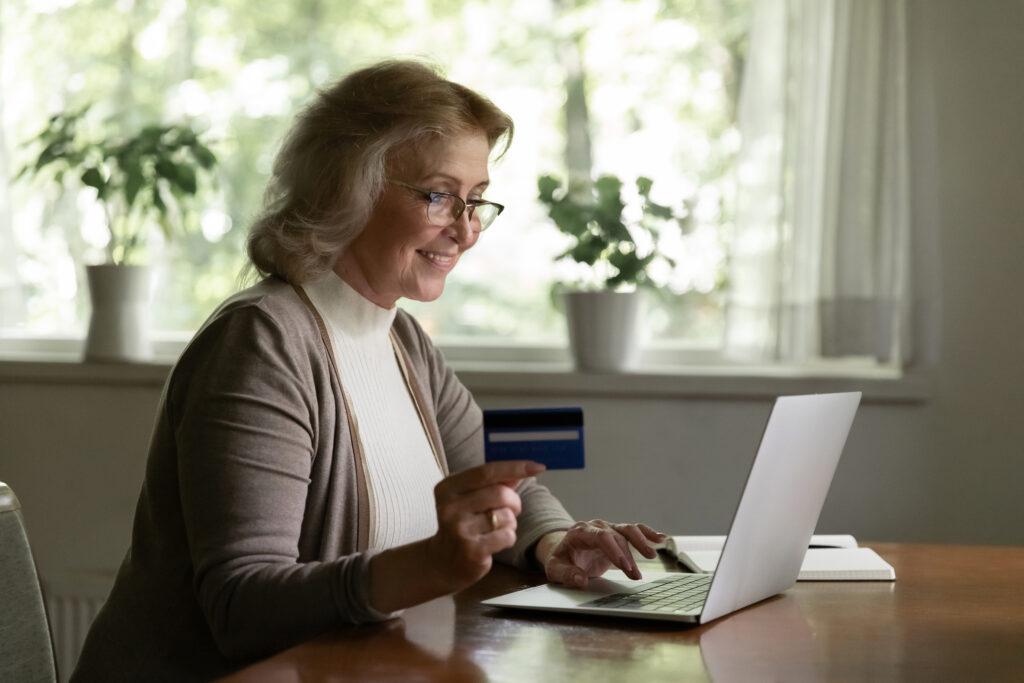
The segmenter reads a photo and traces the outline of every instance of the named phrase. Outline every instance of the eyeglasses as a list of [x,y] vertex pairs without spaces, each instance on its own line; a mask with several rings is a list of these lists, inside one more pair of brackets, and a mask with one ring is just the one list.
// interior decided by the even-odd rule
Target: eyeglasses
[[466,212],[471,226],[476,232],[481,232],[487,228],[505,208],[502,204],[476,199],[464,200],[456,194],[440,191],[434,191],[418,187],[396,180],[388,180],[394,184],[409,189],[427,202],[427,218],[431,224],[440,227],[448,227],[457,221]]

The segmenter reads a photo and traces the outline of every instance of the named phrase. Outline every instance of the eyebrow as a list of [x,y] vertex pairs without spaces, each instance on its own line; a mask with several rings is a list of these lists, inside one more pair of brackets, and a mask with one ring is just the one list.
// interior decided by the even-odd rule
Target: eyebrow
[[[444,173],[433,173],[424,177],[423,182],[425,182],[434,179],[441,178],[452,182],[457,185],[461,185],[462,180],[454,176]],[[481,187],[486,188],[489,184],[489,179],[481,182],[474,186],[472,189],[481,188]]]

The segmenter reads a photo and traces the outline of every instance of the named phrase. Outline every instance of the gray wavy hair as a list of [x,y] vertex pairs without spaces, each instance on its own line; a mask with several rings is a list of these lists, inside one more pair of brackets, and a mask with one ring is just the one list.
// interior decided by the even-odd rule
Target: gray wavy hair
[[464,86],[445,79],[435,68],[415,61],[388,60],[354,72],[322,91],[298,116],[275,159],[262,210],[249,229],[247,248],[251,266],[263,276],[274,276],[297,285],[331,269],[342,249],[362,232],[391,172],[406,172],[423,166],[435,146],[453,135],[477,129],[485,134],[492,151],[500,140],[504,141],[499,156],[508,150],[514,130],[512,119],[486,98]]

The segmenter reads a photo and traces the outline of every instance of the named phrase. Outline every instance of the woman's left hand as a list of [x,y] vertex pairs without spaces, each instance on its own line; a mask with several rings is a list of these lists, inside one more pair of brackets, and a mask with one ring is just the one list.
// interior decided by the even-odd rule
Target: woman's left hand
[[658,555],[649,542],[662,542],[668,537],[643,524],[613,524],[600,519],[587,522],[577,522],[568,531],[544,537],[538,547],[538,555],[549,581],[577,588],[585,589],[590,578],[598,577],[614,566],[618,568],[631,578],[640,579],[641,575],[630,550],[630,546],[634,547],[645,557],[652,559]]

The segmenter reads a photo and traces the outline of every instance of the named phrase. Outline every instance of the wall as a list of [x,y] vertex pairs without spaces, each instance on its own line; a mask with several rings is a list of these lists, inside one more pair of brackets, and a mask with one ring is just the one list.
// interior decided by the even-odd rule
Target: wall
[[[860,412],[819,526],[822,531],[852,532],[865,539],[1024,544],[1024,519],[1020,491],[1024,475],[1024,401],[1020,341],[1024,336],[1024,308],[1016,298],[1024,289],[1024,139],[1020,129],[1024,116],[1024,3],[914,0],[910,5],[915,151],[915,216],[921,229],[939,231],[944,311],[940,332],[944,360],[929,372],[930,398],[924,402],[869,401]],[[144,455],[159,395],[159,371],[144,381],[111,386],[85,379],[70,385],[0,369],[0,477],[12,485],[21,497],[42,572],[113,568],[123,555],[144,466]],[[582,403],[588,419],[589,465],[583,473],[550,473],[546,479],[576,516],[646,521],[675,532],[724,532],[770,405],[766,397],[580,397],[569,394],[545,396],[543,404]],[[530,397],[486,388],[477,395],[482,404],[492,406],[541,403]]]
[[[130,535],[130,523],[144,469],[144,455],[159,397],[159,386],[152,382],[98,387],[94,381],[63,386],[27,381],[0,385],[0,403],[6,447],[0,465],[3,476],[21,497],[42,573],[111,569],[121,560]],[[580,397],[570,394],[532,397],[476,392],[484,406],[581,404],[585,410],[588,465],[583,472],[551,472],[544,478],[576,517],[643,521],[674,532],[725,532],[770,408],[770,398],[650,398]],[[923,512],[932,504],[931,487],[917,474],[928,465],[927,409],[923,404],[882,402],[865,404],[860,411],[819,528],[854,533],[861,537],[890,540],[922,540],[942,537],[932,514]]]
[[[627,401],[602,398],[578,399],[568,396],[546,397],[547,405],[582,404],[586,418],[587,469],[546,473],[543,478],[578,519],[598,517],[620,521],[641,521],[674,533],[726,533],[771,407],[771,398],[729,399],[635,399]],[[932,513],[930,485],[918,475],[929,459],[926,409],[922,405],[878,403],[869,399],[859,411],[818,527],[823,532],[852,533],[864,539],[925,540],[942,536]],[[497,407],[529,404],[528,397],[496,397],[481,395],[482,405]]]
[[943,361],[934,374],[935,396],[929,409],[937,447],[929,460],[936,479],[935,495],[940,508],[944,536],[975,541],[1024,542],[1024,419],[1024,360],[1024,307],[1019,300],[1024,289],[1024,94],[1024,3],[1011,0],[972,2],[918,0],[911,6],[917,44],[916,67],[919,75],[930,71],[934,84],[936,193],[918,199],[924,213],[934,213],[942,237]]

